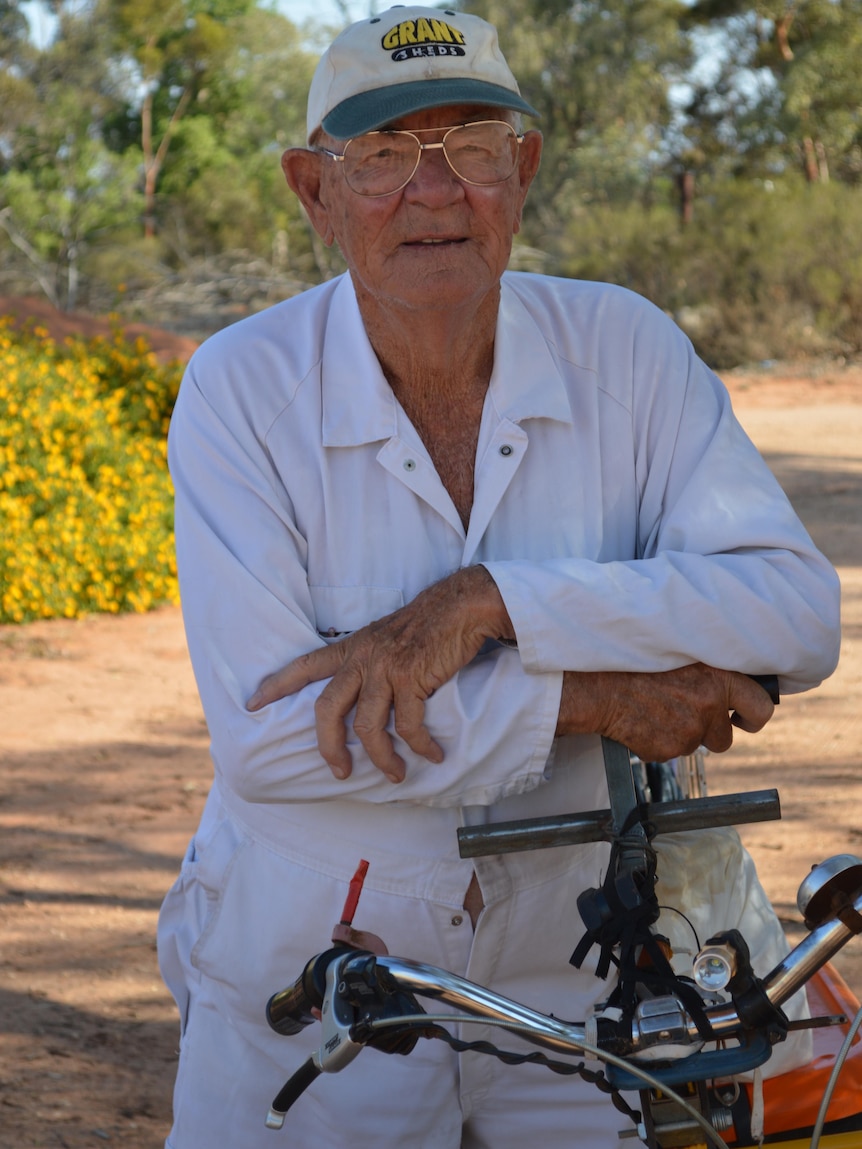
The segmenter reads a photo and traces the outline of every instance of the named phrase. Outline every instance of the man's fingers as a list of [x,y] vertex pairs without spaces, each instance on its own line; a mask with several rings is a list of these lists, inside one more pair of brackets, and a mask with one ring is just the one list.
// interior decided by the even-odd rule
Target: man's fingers
[[735,727],[755,734],[770,720],[775,708],[769,693],[749,676],[695,663],[669,671],[653,673],[604,672],[592,675],[566,673],[561,704],[562,733],[599,732],[622,742],[646,761],[663,761],[693,752],[700,744],[717,753],[725,751],[732,745]]
[[415,693],[405,696],[399,695],[395,701],[395,728],[399,737],[403,739],[413,752],[433,763],[442,763],[444,756],[442,749],[432,737],[424,723],[425,711],[425,699]]
[[734,711],[731,716],[730,720],[733,726],[750,733],[755,733],[761,730],[766,723],[771,717],[771,713],[765,717],[752,718],[743,714],[739,711]]
[[256,711],[274,702],[298,691],[313,682],[332,677],[343,663],[346,652],[340,648],[341,644],[335,643],[303,655],[263,680],[246,705],[248,711]]
[[715,753],[721,753],[729,749],[733,741],[733,728],[727,715],[723,715],[717,720],[712,722],[704,732],[700,742],[707,749]]
[[[372,763],[394,784],[404,780],[406,769],[404,761],[396,751],[387,727],[394,706],[398,714],[399,704],[393,700],[391,687],[387,680],[373,688],[365,681],[359,670],[348,663],[322,692],[315,705],[318,746],[321,755],[338,778],[346,778],[350,773],[352,764],[347,744],[346,722],[351,708],[355,705],[353,729]],[[431,755],[437,745],[427,737]],[[419,699],[419,721],[424,710]]]
[[747,732],[755,733],[762,729],[773,716],[775,705],[766,690],[747,675],[733,674],[728,697],[728,709],[732,711],[731,721],[734,726]]
[[354,704],[359,684],[340,681],[333,679],[321,693],[315,703],[315,715],[317,739],[319,752],[337,778],[344,779],[350,775],[352,768],[352,759],[347,747],[346,718]]
[[515,637],[512,625],[496,584],[482,565],[459,570],[422,591],[412,603],[363,627],[341,641],[303,655],[264,680],[245,705],[253,713],[320,680],[332,679],[322,690],[317,703],[316,722],[319,752],[337,778],[347,778],[353,768],[345,728],[351,709],[355,706],[354,729],[372,763],[393,782],[403,781],[406,767],[389,732],[393,716],[397,734],[414,753],[435,764],[443,760],[443,752],[424,724],[424,700],[455,675],[474,658],[487,637]]
[[356,707],[353,729],[374,765],[394,783],[404,781],[406,766],[398,754],[387,728],[394,711],[397,732],[414,752],[434,763],[443,761],[443,751],[431,737],[424,724],[424,697],[411,691],[397,697],[388,677],[376,682],[364,660],[352,656],[353,643],[348,639],[303,655],[263,680],[247,703],[247,710],[254,712],[315,682],[331,678],[314,705],[319,753],[338,779],[348,778],[352,770],[352,759],[348,748],[346,723],[352,707]]
[[707,749],[717,753],[724,752],[732,745],[734,727],[754,734],[762,729],[774,714],[774,704],[767,691],[746,674],[728,673],[726,706],[729,715],[723,711],[714,717],[705,731],[702,740]]
[[390,689],[376,691],[366,690],[358,697],[353,727],[354,731],[372,762],[391,782],[396,783],[403,781],[406,769],[403,760],[396,752],[390,734],[386,728],[393,704]]
[[394,695],[388,681],[386,690],[373,693],[368,689],[359,696],[353,727],[373,764],[393,782],[401,782],[405,775],[405,764],[396,751],[387,727],[393,712],[396,732],[416,754],[436,763],[443,761],[443,752],[430,735],[424,724],[424,698],[412,693]]

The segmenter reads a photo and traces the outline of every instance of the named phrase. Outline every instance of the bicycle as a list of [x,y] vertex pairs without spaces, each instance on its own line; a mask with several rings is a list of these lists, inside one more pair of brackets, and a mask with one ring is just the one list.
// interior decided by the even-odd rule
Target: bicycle
[[[617,983],[596,1015],[576,1023],[542,1014],[438,967],[389,955],[380,939],[365,935],[368,948],[356,949],[348,941],[367,862],[356,872],[331,948],[311,959],[296,982],[271,996],[265,1011],[272,1029],[289,1037],[320,1018],[322,1030],[320,1049],[284,1084],[265,1118],[268,1128],[280,1129],[292,1104],[320,1074],[338,1072],[367,1046],[392,1054],[409,1054],[421,1037],[444,1040],[457,1050],[477,1050],[513,1063],[535,1061],[562,1075],[577,1073],[608,1093],[631,1124],[619,1137],[638,1138],[651,1149],[769,1144],[786,1149],[862,1149],[862,1009],[829,961],[862,927],[862,859],[844,854],[815,866],[801,884],[797,903],[810,933],[763,979],[753,974],[745,938],[736,929],[709,938],[694,960],[692,979],[672,971],[662,941],[649,928],[657,920],[652,839],[658,834],[781,817],[776,790],[708,797],[702,755],[671,765],[641,763],[624,748],[603,738],[610,810],[466,828],[458,832],[462,857],[604,840],[613,845],[603,887],[583,892],[577,902],[586,930],[571,960],[577,965],[593,945],[600,947],[599,975],[616,966]],[[807,1024],[815,1030],[815,1056],[807,1066],[756,1085],[739,1082],[739,1075],[759,1070],[790,1030]],[[485,1042],[467,1042],[453,1037],[445,1026],[472,1021],[497,1026],[548,1052],[512,1053]],[[804,986],[813,1020],[790,1024],[781,1006]],[[427,1012],[417,998],[445,1004],[456,1012]],[[605,1064],[602,1070],[588,1068],[585,1058]],[[625,1098],[637,1094],[640,1110]]]

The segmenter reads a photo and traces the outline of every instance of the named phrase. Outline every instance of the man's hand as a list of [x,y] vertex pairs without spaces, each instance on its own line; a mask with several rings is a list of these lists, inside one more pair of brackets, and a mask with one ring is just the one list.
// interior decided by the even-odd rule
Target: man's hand
[[557,733],[599,733],[621,743],[645,761],[662,761],[694,752],[700,744],[719,753],[732,745],[734,726],[752,733],[760,730],[772,716],[775,707],[766,691],[745,674],[720,670],[699,663],[660,673],[625,673],[619,672],[565,673]]
[[353,728],[375,766],[393,782],[403,781],[406,767],[386,729],[393,711],[396,732],[416,754],[438,764],[444,755],[424,724],[425,700],[475,657],[487,638],[514,638],[511,622],[494,581],[482,565],[462,569],[423,591],[407,606],[362,628],[343,640],[301,656],[263,681],[247,707],[253,712],[314,682],[332,678],[316,702],[316,723],[319,751],[337,778],[348,778],[353,764],[346,743],[346,719],[352,708],[356,707]]

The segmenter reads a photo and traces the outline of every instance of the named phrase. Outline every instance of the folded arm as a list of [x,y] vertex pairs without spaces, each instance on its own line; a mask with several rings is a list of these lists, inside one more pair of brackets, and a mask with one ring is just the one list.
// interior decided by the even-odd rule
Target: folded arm
[[[488,638],[513,639],[513,628],[499,590],[483,566],[464,568],[424,591],[412,603],[331,646],[305,654],[265,679],[248,703],[252,712],[296,693],[315,682],[328,680],[315,706],[317,745],[336,778],[348,778],[352,765],[347,743],[347,718],[353,712],[352,728],[373,764],[394,784],[405,780],[405,764],[387,731],[392,717],[395,730],[417,756],[439,764],[444,753],[425,725],[425,701],[473,660]],[[663,760],[692,751],[702,744],[717,752],[731,746],[734,725],[754,733],[770,719],[774,707],[766,692],[745,675],[694,664],[659,673],[601,672],[565,672],[555,734],[602,734],[621,742],[645,760]]]

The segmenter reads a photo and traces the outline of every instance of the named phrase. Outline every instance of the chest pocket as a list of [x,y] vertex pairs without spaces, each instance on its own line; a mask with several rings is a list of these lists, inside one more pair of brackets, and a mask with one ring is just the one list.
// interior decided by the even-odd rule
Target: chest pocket
[[347,634],[398,609],[405,604],[403,593],[399,588],[369,586],[320,586],[310,585],[309,590],[314,608],[317,631],[326,642],[336,642]]

